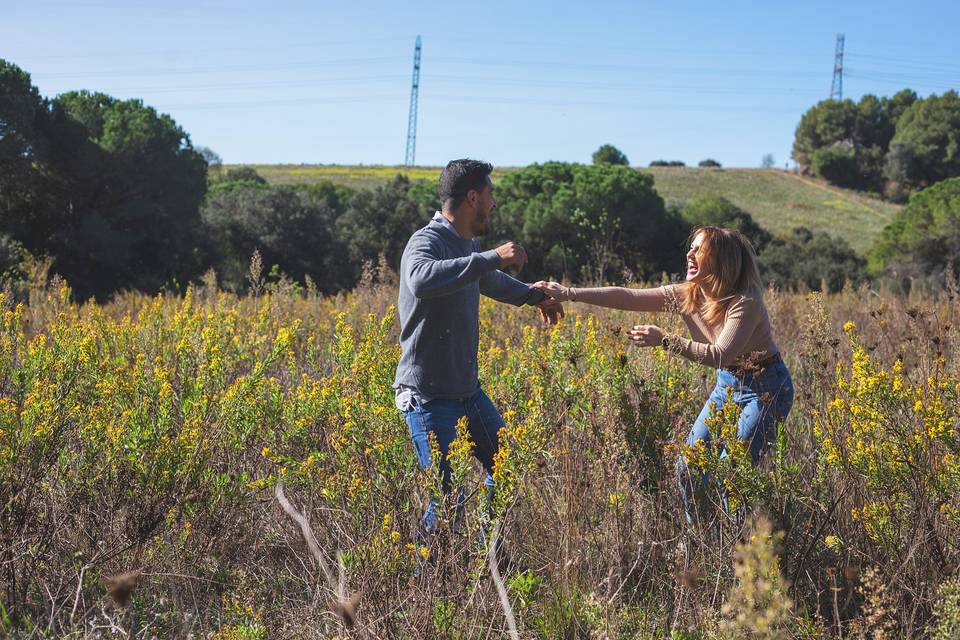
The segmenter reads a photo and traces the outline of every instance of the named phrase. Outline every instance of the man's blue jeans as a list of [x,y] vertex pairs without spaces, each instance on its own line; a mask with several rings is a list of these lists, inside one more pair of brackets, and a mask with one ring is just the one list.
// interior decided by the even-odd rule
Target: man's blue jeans
[[[456,425],[462,416],[467,416],[469,433],[474,444],[473,454],[483,465],[487,473],[485,483],[488,489],[488,497],[492,497],[493,485],[492,473],[494,456],[498,449],[498,433],[505,423],[499,412],[482,389],[471,397],[461,400],[436,399],[420,405],[415,401],[410,409],[403,412],[421,469],[425,469],[432,464],[428,434],[432,432],[435,436],[441,458],[440,463],[441,485],[444,495],[450,491],[451,479],[450,465],[447,459],[450,444],[456,437]],[[439,497],[432,495],[421,525],[425,533],[432,533],[437,527]],[[458,507],[462,505],[464,499],[461,491],[458,496]]]
[[[711,436],[707,423],[712,411],[722,410],[727,400],[727,388],[733,390],[732,399],[741,410],[738,420],[737,439],[750,442],[749,449],[752,461],[755,466],[777,436],[777,426],[787,418],[793,403],[794,387],[788,370],[783,362],[778,362],[757,373],[747,371],[741,377],[722,369],[717,369],[717,383],[694,424],[687,439],[687,445],[693,445],[702,440],[707,447],[711,446]],[[684,457],[679,456],[677,468],[687,520],[692,524],[697,503],[697,496],[706,493],[710,479],[691,471]],[[722,493],[726,511],[726,494]]]

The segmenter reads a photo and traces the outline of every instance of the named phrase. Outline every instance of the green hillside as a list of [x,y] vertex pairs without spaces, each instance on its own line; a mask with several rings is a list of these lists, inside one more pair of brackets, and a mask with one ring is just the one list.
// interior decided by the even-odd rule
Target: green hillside
[[723,196],[752,215],[761,225],[776,234],[786,233],[798,226],[805,226],[816,231],[825,231],[845,238],[858,251],[865,252],[900,207],[856,192],[835,188],[823,182],[775,169],[711,169],[662,167],[642,170],[654,174],[656,189],[667,200],[684,200],[706,193]]
[[[864,252],[897,210],[897,206],[850,191],[835,188],[818,181],[775,169],[715,169],[659,167],[638,169],[654,176],[657,190],[669,202],[678,202],[706,193],[723,196],[751,214],[763,226],[776,234],[787,233],[798,225],[844,237],[859,251]],[[373,188],[402,172],[413,180],[436,180],[441,168],[432,167],[314,165],[251,165],[268,181],[276,183],[312,183],[328,180],[354,188]],[[495,170],[494,179],[512,170],[508,167]]]

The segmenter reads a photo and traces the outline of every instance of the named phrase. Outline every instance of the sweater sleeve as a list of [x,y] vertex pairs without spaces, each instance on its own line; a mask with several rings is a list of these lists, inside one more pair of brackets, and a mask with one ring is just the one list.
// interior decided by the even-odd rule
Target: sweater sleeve
[[483,275],[480,280],[480,292],[484,295],[498,301],[519,306],[526,304],[536,304],[545,298],[543,293],[499,270],[494,270]]
[[671,350],[686,358],[698,363],[719,368],[732,365],[744,352],[753,334],[760,315],[757,308],[758,301],[750,298],[741,298],[731,303],[726,313],[723,326],[714,344],[700,342],[677,336],[670,336],[671,343],[675,345]]
[[425,234],[415,234],[411,239],[405,254],[402,267],[408,284],[413,295],[420,299],[432,298],[447,295],[476,281],[486,274],[497,269],[500,264],[500,258],[496,251],[476,252],[464,257],[447,259],[440,259],[438,250]]
[[573,288],[573,294],[576,302],[583,302],[599,306],[641,312],[654,312],[673,311],[671,301],[675,300],[676,285],[668,285],[654,288],[638,289],[618,287]]

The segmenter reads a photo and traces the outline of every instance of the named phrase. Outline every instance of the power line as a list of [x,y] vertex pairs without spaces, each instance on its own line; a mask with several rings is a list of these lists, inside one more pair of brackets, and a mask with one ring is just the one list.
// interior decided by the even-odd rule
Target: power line
[[196,74],[283,70],[293,70],[316,67],[320,65],[359,65],[371,63],[396,62],[401,59],[396,57],[379,57],[375,58],[349,59],[334,59],[301,63],[292,63],[253,65],[236,65],[216,67],[172,68],[138,69],[99,71],[43,72],[31,74],[33,78],[55,78],[121,76],[183,75]]
[[718,94],[731,94],[740,95],[747,93],[754,95],[787,96],[797,95],[810,96],[818,95],[811,91],[779,90],[762,87],[737,87],[733,86],[707,87],[700,85],[670,85],[642,83],[616,83],[589,81],[548,80],[521,78],[515,78],[442,75],[430,74],[430,81],[447,81],[453,84],[496,86],[546,87],[631,91],[675,91],[689,93]]
[[943,62],[938,61],[934,62],[916,58],[899,58],[867,54],[847,53],[848,57],[856,60],[861,59],[868,61],[875,61],[882,63],[886,66],[890,65],[911,67],[926,68],[932,70],[947,71],[960,70],[960,64]]
[[[810,70],[762,69],[733,69],[717,67],[673,67],[658,65],[638,65],[560,62],[553,60],[519,60],[501,61],[453,57],[431,57],[433,63],[456,65],[458,67],[465,65],[497,67],[530,68],[540,70],[581,70],[585,72],[607,71],[622,72],[660,72],[672,74],[747,76],[805,77],[814,78],[819,76],[821,72]],[[375,57],[371,58],[345,58],[299,62],[198,67],[139,68],[103,70],[79,70],[31,73],[34,78],[47,78],[175,75],[287,70],[294,71],[319,67],[321,65],[358,65],[398,61],[404,59],[396,57]]]
[[337,104],[352,103],[367,103],[375,100],[381,102],[393,100],[398,101],[404,98],[395,94],[381,94],[379,95],[323,97],[319,98],[302,98],[267,100],[241,101],[234,100],[229,102],[201,102],[149,105],[160,111],[173,110],[182,111],[212,109],[225,110],[267,106],[291,106]]
[[248,53],[259,48],[267,48],[271,51],[301,49],[311,49],[343,45],[378,43],[405,40],[399,37],[382,37],[361,39],[312,41],[307,42],[283,44],[265,43],[248,43],[241,47],[195,48],[170,48],[150,50],[135,50],[87,52],[85,53],[25,55],[19,57],[28,60],[78,60],[108,58],[114,59],[121,56],[128,59],[135,57],[174,56],[194,57],[205,54]]
[[766,75],[778,77],[790,76],[815,78],[822,76],[822,71],[817,71],[774,69],[735,69],[712,67],[669,67],[654,65],[640,65],[606,64],[546,61],[500,61],[463,58],[431,57],[431,62],[464,65],[545,69],[579,69],[585,71],[649,72],[661,72],[673,74],[745,76],[756,75]]
[[510,106],[516,105],[569,107],[604,108],[615,110],[638,111],[738,112],[773,113],[800,113],[802,109],[791,107],[776,108],[766,107],[758,107],[754,104],[744,105],[702,105],[694,106],[682,103],[647,103],[637,104],[620,101],[582,101],[523,99],[510,99],[492,98],[488,96],[473,96],[461,95],[431,98],[431,102],[463,102],[473,104],[496,104]]
[[[272,51],[321,48],[330,46],[393,42],[405,41],[406,38],[395,36],[376,37],[318,41],[314,40],[282,44],[249,42],[242,46],[212,47],[172,47],[153,49],[100,50],[91,52],[87,50],[58,54],[26,54],[20,57],[30,60],[56,60],[69,59],[74,60],[122,57],[126,59],[144,56],[176,56],[193,57],[214,53],[218,54],[239,52],[244,53],[260,48]],[[760,52],[766,58],[778,57],[796,59],[799,53],[794,49],[775,50],[767,49],[760,51],[753,49],[692,49],[688,48],[668,49],[661,47],[638,47],[634,44],[619,44],[615,42],[598,43],[590,41],[581,45],[567,41],[537,41],[484,39],[484,44],[492,46],[518,46],[537,49],[561,49],[568,53],[591,52],[613,52],[646,57],[654,55],[677,54],[681,53],[697,56],[706,56],[714,60],[718,55],[748,56],[754,57]],[[460,38],[438,36],[433,39],[446,43],[462,43]]]
[[948,73],[947,74],[939,73],[934,74],[928,73],[874,70],[857,66],[854,70],[880,77],[882,77],[909,82],[917,80],[931,80],[937,82],[951,82],[960,78],[960,72]]
[[850,78],[859,79],[875,83],[898,86],[902,88],[924,88],[943,91],[956,90],[958,85],[956,84],[922,80],[909,77],[890,77],[879,74],[874,74],[853,69],[848,69],[846,75]]
[[[489,76],[430,74],[429,78],[432,83],[448,86],[535,87],[565,89],[571,88],[600,91],[681,93],[717,95],[796,96],[813,97],[817,94],[810,90],[781,90],[757,87],[682,85],[651,83],[628,83],[495,77]],[[358,77],[330,77],[300,80],[229,83],[208,83],[158,87],[144,86],[108,87],[103,90],[110,92],[152,94],[182,92],[215,91],[235,91],[276,88],[289,88],[331,86],[384,83],[391,87],[403,76],[389,75]]]
[[307,80],[274,81],[236,83],[183,85],[170,87],[166,86],[154,87],[149,86],[131,87],[110,87],[104,91],[120,93],[140,93],[145,94],[204,91],[239,91],[253,89],[317,87],[319,82],[326,86],[369,84],[383,82],[392,85],[406,76],[388,75],[346,78],[318,78]]
[[[802,109],[791,107],[774,108],[770,107],[759,107],[755,104],[735,105],[693,105],[682,103],[644,103],[640,104],[618,101],[547,100],[532,98],[493,98],[482,95],[432,96],[430,103],[452,103],[485,104],[510,106],[521,105],[530,106],[584,108],[600,108],[614,110],[659,112],[664,111],[702,112],[799,113]],[[394,94],[381,94],[381,95],[325,97],[269,100],[217,102],[203,102],[154,105],[158,109],[180,109],[184,110],[214,108],[228,109],[255,106],[280,105],[294,106],[379,101],[399,101],[404,97]]]

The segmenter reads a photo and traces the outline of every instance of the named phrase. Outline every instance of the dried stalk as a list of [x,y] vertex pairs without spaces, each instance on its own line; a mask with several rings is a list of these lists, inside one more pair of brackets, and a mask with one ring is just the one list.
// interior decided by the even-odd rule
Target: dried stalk
[[332,591],[336,598],[330,607],[342,620],[347,628],[351,628],[355,625],[357,615],[356,610],[359,603],[360,592],[347,596],[345,573],[341,558],[339,576],[335,576],[324,556],[317,540],[307,519],[293,507],[284,494],[282,483],[278,482],[275,486],[274,494],[283,509],[299,526],[303,537],[309,549],[323,572],[328,588]]
[[512,640],[519,640],[519,636],[514,614],[510,603],[506,589],[499,571],[496,555],[497,543],[499,539],[501,521],[497,521],[492,528],[488,552],[488,559],[491,575],[494,582],[507,623],[510,636]]

